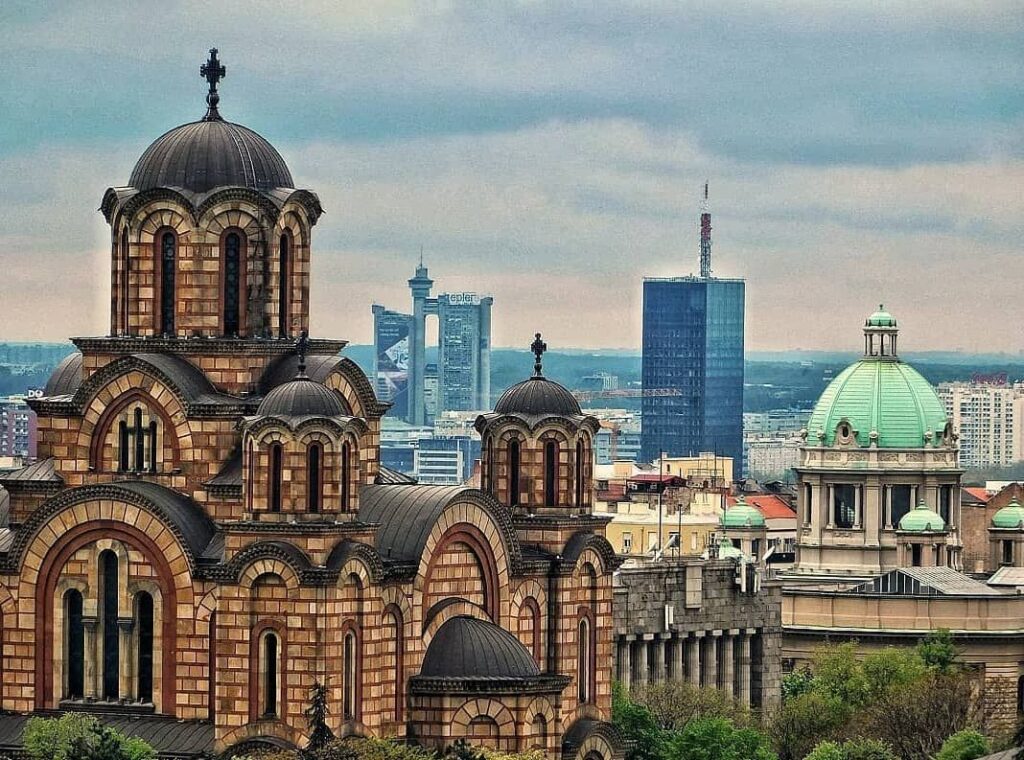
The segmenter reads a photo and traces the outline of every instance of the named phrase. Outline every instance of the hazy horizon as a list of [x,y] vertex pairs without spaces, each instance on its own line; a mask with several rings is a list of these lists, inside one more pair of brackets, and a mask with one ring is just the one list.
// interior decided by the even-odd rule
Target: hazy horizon
[[901,2],[878,9],[789,2],[518,4],[312,3],[278,4],[166,2],[157,14],[141,2],[109,14],[102,3],[5,3],[0,12],[4,27],[0,169],[3,332],[12,339],[63,341],[69,335],[106,334],[109,306],[109,232],[96,208],[106,187],[124,184],[143,149],[167,129],[202,116],[205,87],[197,68],[214,45],[228,70],[220,89],[222,114],[263,134],[282,152],[298,184],[319,193],[326,211],[313,234],[312,333],[366,344],[372,339],[371,302],[408,310],[407,286],[422,245],[437,292],[470,290],[494,295],[494,344],[525,347],[537,329],[554,348],[639,350],[642,276],[687,275],[697,267],[698,198],[705,179],[711,181],[715,274],[747,280],[747,350],[858,351],[864,317],[882,301],[899,318],[903,351],[1020,352],[1021,346],[1024,209],[1024,17],[1017,3]]

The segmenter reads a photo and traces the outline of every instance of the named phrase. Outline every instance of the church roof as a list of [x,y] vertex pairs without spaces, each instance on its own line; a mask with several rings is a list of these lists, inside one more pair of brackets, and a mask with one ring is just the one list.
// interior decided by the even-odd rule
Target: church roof
[[906,596],[988,596],[1001,595],[1001,592],[960,572],[947,567],[907,567],[892,570],[867,582],[854,587],[843,593]]
[[428,537],[438,518],[447,506],[461,494],[471,491],[463,486],[417,485],[381,485],[367,486],[361,489],[358,516],[359,522],[380,524],[375,540],[375,547],[384,560],[419,561]]
[[44,391],[44,396],[49,397],[68,395],[73,395],[82,382],[82,372],[83,356],[81,352],[75,350],[61,361],[51,375],[46,384]]
[[257,416],[292,417],[338,417],[347,415],[346,406],[340,395],[335,391],[307,377],[300,377],[276,387],[261,402],[257,412]]
[[433,637],[425,653],[420,673],[420,677],[477,680],[534,679],[540,677],[541,672],[534,658],[518,639],[507,631],[491,622],[468,616],[456,616],[444,623]]
[[495,406],[494,413],[505,414],[576,416],[582,414],[578,400],[563,386],[542,376],[536,375],[507,389]]

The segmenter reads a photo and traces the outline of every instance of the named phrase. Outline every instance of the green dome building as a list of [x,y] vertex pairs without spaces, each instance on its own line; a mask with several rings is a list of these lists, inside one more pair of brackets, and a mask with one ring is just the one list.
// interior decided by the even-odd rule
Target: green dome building
[[819,398],[804,431],[798,473],[798,531],[796,575],[865,578],[905,565],[960,567],[959,515],[960,476],[956,438],[944,406],[931,384],[914,368],[900,359],[897,349],[898,321],[883,305],[863,322],[864,355],[833,378]]

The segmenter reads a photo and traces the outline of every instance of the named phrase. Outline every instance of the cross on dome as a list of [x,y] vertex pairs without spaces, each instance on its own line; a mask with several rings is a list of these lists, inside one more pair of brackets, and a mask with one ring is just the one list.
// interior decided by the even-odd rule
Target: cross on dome
[[203,121],[218,120],[222,119],[218,110],[219,96],[217,89],[217,84],[221,79],[226,77],[226,69],[217,58],[218,48],[211,48],[209,52],[209,59],[200,68],[200,73],[209,84],[209,91],[206,97],[208,109]]
[[547,345],[542,339],[541,332],[536,332],[534,341],[530,347],[535,356],[534,372],[536,377],[542,377],[542,356],[547,350]]

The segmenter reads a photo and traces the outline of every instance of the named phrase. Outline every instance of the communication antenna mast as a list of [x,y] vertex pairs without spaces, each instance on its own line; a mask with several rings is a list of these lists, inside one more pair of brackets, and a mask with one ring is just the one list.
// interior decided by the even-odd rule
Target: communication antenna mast
[[711,277],[712,268],[711,263],[711,216],[709,208],[708,193],[708,182],[706,181],[704,187],[704,195],[701,204],[700,227],[700,277],[707,278]]

